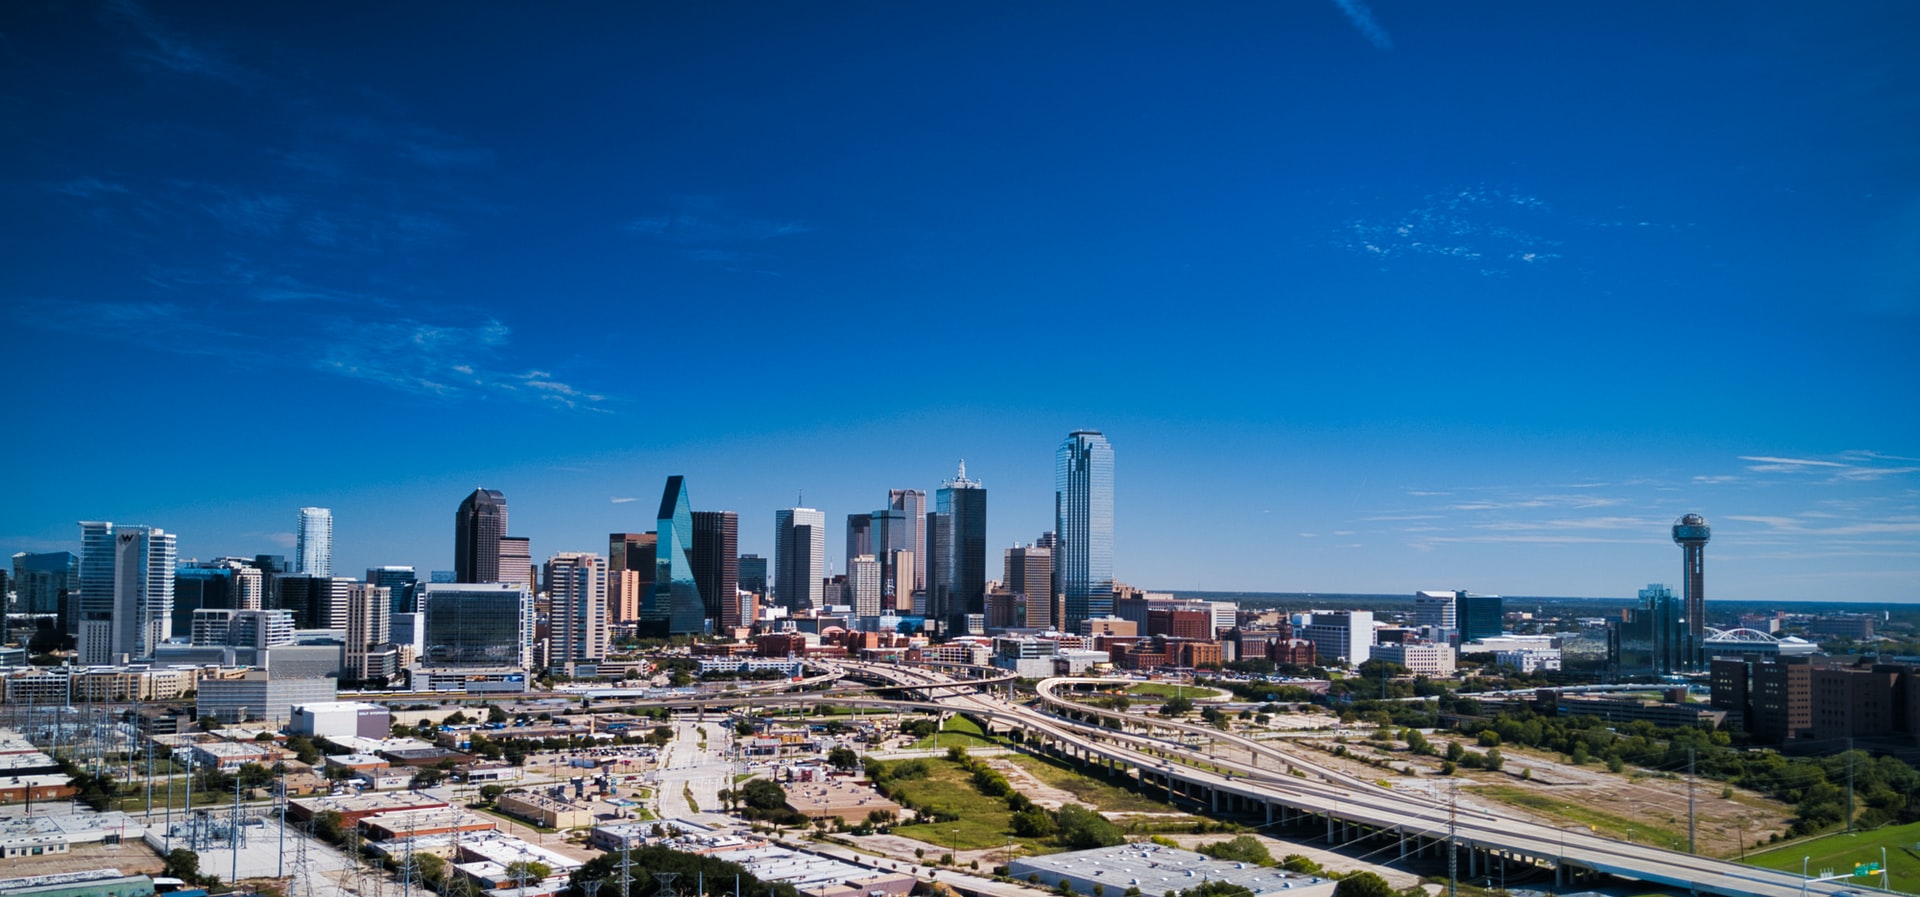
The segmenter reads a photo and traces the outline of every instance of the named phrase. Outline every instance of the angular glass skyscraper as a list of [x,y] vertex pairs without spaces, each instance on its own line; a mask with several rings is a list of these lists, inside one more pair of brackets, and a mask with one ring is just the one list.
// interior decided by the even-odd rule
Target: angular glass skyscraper
[[298,511],[296,539],[295,573],[313,576],[331,576],[331,552],[332,520],[330,508],[304,507]]
[[1056,546],[1054,552],[1054,569],[1063,606],[1062,630],[1075,632],[1082,620],[1107,616],[1113,611],[1114,470],[1112,448],[1099,431],[1082,430],[1071,432],[1056,451]]
[[641,634],[701,634],[705,632],[705,612],[692,561],[694,526],[683,476],[674,474],[668,478],[658,516],[656,565],[652,598],[641,612]]

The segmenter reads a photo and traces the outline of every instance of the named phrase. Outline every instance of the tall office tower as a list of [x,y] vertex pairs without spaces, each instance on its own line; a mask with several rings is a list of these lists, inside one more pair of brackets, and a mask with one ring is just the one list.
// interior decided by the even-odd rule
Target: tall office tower
[[1704,668],[1702,660],[1705,638],[1704,549],[1710,538],[1710,527],[1703,515],[1687,514],[1676,521],[1672,528],[1672,541],[1681,546],[1683,554],[1682,598],[1688,642],[1683,648],[1687,658],[1686,669]]
[[234,578],[236,561],[231,567],[228,562],[217,561],[203,563],[189,562],[177,568],[174,574],[174,597],[172,631],[179,633],[190,632],[194,613],[201,609],[237,609]]
[[1501,635],[1504,630],[1504,610],[1503,599],[1499,596],[1473,594],[1463,590],[1456,590],[1455,594],[1455,611],[1462,643]]
[[695,581],[702,600],[704,617],[716,626],[726,627],[738,625],[739,558],[738,553],[738,514],[731,511],[694,511],[692,515],[693,533],[691,557]]
[[532,667],[535,620],[533,594],[522,585],[503,583],[475,584],[456,583],[452,584],[429,583],[422,592],[418,639],[421,644],[421,666],[430,670],[461,671],[525,671]]
[[1417,627],[1430,630],[1429,637],[1451,643],[1458,632],[1456,593],[1450,590],[1416,591],[1414,621]]
[[463,500],[456,512],[455,580],[461,583],[500,582],[499,541],[508,534],[508,508],[503,493],[497,490],[479,488]]
[[1014,624],[1026,628],[1046,629],[1052,627],[1053,555],[1051,549],[1034,546],[1017,545],[1005,551],[1003,580],[1009,592],[1024,596],[1024,618]]
[[[912,589],[913,571],[910,566],[903,576],[893,568],[896,552],[913,552],[909,539],[910,533],[905,512],[891,508],[883,508],[862,516],[868,521],[868,531],[865,546],[871,550],[860,552],[870,554],[881,563],[882,592],[885,597],[910,593]],[[849,553],[849,560],[859,554]]]
[[584,552],[560,552],[546,562],[544,575],[545,587],[549,595],[550,645],[548,667],[568,675],[575,675],[580,664],[596,664],[606,659],[609,643],[607,577],[608,564],[599,554]]
[[353,589],[362,584],[349,577],[326,577],[327,587],[328,622],[325,628],[343,631],[349,626],[350,598]]
[[[68,618],[75,615],[71,603],[78,590],[79,558],[70,552],[18,553],[11,558],[17,612],[33,615],[54,615],[56,632],[70,633]],[[29,631],[21,637],[23,643],[33,636]]]
[[902,512],[905,528],[904,541],[890,543],[890,547],[913,551],[915,562],[910,584],[902,573],[896,572],[896,595],[907,595],[926,589],[929,560],[926,525],[927,514],[926,495],[923,490],[889,490],[888,509]]
[[291,573],[291,567],[284,556],[263,554],[254,556],[251,566],[260,571],[263,585],[262,608],[280,608],[278,579]]
[[397,564],[367,569],[365,582],[369,585],[388,588],[390,598],[389,614],[416,612],[417,607],[417,589],[419,584],[415,567]]
[[238,559],[226,559],[234,562],[232,569],[234,596],[234,605],[235,609],[257,611],[265,608],[266,598],[266,578],[262,571]]
[[787,608],[790,613],[803,613],[822,605],[825,568],[825,514],[809,507],[776,510],[776,523],[773,592],[780,606]]
[[1082,620],[1106,616],[1112,611],[1114,511],[1114,469],[1112,448],[1099,431],[1081,430],[1069,434],[1056,451],[1056,530],[1055,569],[1064,610],[1063,629],[1076,630]]
[[740,555],[738,562],[739,589],[764,596],[768,589],[768,559],[754,554]]
[[882,610],[881,563],[870,554],[857,556],[849,561],[847,577],[851,593],[851,601],[856,617],[878,617]]
[[297,521],[295,566],[294,573],[315,576],[331,576],[332,519],[330,509],[314,507],[299,508]]
[[694,537],[693,519],[683,475],[668,476],[658,515],[656,564],[652,600],[641,612],[643,634],[673,635],[705,633],[705,608],[694,574],[692,555]]
[[499,542],[498,555],[499,582],[523,585],[531,591],[535,589],[537,572],[531,558],[530,540],[526,537],[502,536]]
[[171,638],[176,537],[158,528],[145,526],[116,526],[110,522],[82,522],[82,553],[80,559],[80,623],[78,651],[82,664],[110,664],[122,657],[138,658],[151,656],[155,647]]
[[948,632],[958,634],[970,631],[967,617],[985,613],[987,493],[982,483],[968,478],[962,460],[955,478],[945,482],[936,494],[935,512],[930,517],[928,540],[934,558],[931,566],[927,616],[945,625]]
[[1316,656],[1322,665],[1342,660],[1355,670],[1369,660],[1375,641],[1372,611],[1313,611],[1308,623],[1300,629],[1301,637],[1313,643]]
[[640,533],[612,533],[609,537],[609,554],[608,575],[612,624],[629,628],[639,621],[641,605],[650,598],[657,561],[657,534],[653,532]]
[[390,588],[347,580],[347,605],[345,613],[344,665],[347,677],[363,682],[388,680],[397,674],[397,655],[393,650],[390,627],[392,600]]
[[843,569],[849,569],[853,558],[863,555],[875,555],[876,551],[873,539],[873,515],[869,513],[848,514],[846,525],[845,553]]

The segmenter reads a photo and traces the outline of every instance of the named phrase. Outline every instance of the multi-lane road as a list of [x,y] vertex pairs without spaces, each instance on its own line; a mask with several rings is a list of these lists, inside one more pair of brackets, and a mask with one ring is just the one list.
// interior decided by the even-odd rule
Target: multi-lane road
[[[1583,870],[1628,878],[1704,894],[1797,897],[1887,892],[1843,882],[1810,882],[1798,875],[1595,836],[1590,831],[1561,829],[1478,809],[1463,813],[1449,800],[1386,788],[1311,763],[1267,744],[1209,728],[1133,717],[1150,731],[1146,735],[1068,720],[1041,708],[1098,710],[1075,702],[1062,691],[1076,685],[1130,684],[1130,680],[1061,678],[1042,681],[1038,709],[976,692],[957,693],[951,686],[964,682],[939,673],[897,666],[848,664],[845,668],[910,686],[949,685],[931,700],[943,706],[1010,722],[1024,730],[1027,739],[1092,762],[1107,762],[1139,770],[1143,780],[1164,783],[1191,800],[1274,814],[1319,817],[1335,837],[1363,834],[1398,843],[1401,850],[1441,850],[1450,838],[1468,852],[1460,864],[1463,871],[1496,854],[1561,870]],[[1249,763],[1200,754],[1183,742],[1151,737],[1152,730],[1189,731],[1217,741],[1232,742],[1254,759]]]

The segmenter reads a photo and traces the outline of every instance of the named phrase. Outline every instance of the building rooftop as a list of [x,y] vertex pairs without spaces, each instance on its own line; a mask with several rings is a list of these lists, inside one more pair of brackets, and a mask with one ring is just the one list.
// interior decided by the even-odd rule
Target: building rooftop
[[1118,846],[1016,859],[1011,866],[1012,877],[1019,879],[1038,872],[1046,882],[1058,876],[1105,885],[1107,891],[1122,891],[1136,887],[1148,895],[1191,889],[1207,882],[1223,882],[1247,888],[1257,896],[1295,892],[1320,886],[1330,893],[1334,883],[1322,877],[1305,876],[1275,868],[1214,859],[1195,852],[1143,842]]
[[294,712],[324,713],[368,710],[386,712],[386,708],[382,705],[361,702],[343,701],[332,701],[328,702],[309,702],[293,705]]

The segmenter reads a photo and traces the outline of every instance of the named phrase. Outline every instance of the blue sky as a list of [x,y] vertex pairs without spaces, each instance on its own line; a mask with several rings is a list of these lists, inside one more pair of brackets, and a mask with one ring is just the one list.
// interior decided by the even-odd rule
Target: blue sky
[[78,547],[78,519],[154,524],[179,532],[183,557],[282,551],[299,505],[333,507],[339,570],[389,563],[451,567],[451,511],[474,486],[502,489],[535,555],[604,548],[606,532],[647,529],[666,475],[685,473],[694,507],[742,513],[742,551],[770,553],[773,510],[803,499],[839,523],[901,486],[934,490],[961,457],[990,491],[990,542],[1005,547],[1051,528],[1052,450],[1072,428],[1102,428],[1117,449],[1117,576],[1146,588],[1396,592],[1456,587],[1501,594],[1620,596],[1680,572],[1666,527],[1689,510],[1712,519],[1711,598],[1909,601],[1920,591],[1920,60],[1910,51],[1920,15],[1911,4],[1052,3],[1048,4],[193,4],[117,1],[0,7],[0,285],[8,407],[0,552]]

